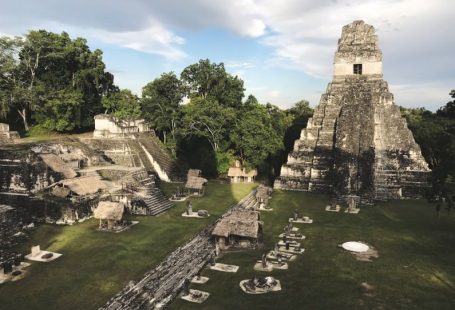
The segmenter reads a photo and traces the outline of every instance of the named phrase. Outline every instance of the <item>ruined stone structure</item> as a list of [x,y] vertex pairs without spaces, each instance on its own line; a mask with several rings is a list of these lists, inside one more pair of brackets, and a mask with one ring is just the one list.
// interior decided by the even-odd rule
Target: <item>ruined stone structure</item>
[[0,123],[0,144],[13,143],[14,143],[15,140],[19,139],[19,134],[15,131],[10,131],[9,125],[5,123]]
[[[216,249],[211,233],[215,223],[199,233],[184,245],[178,248],[167,257],[156,267],[152,270],[148,272],[136,283],[132,281],[120,292],[112,298],[100,309],[111,310],[156,309],[163,309],[173,300],[184,287],[186,280],[191,279],[203,269],[216,254]],[[253,191],[238,203],[231,208],[222,218],[229,215],[233,210],[243,210],[257,204],[255,197],[255,191]]]
[[257,175],[257,170],[255,169],[248,171],[243,167],[240,161],[236,160],[234,164],[234,167],[230,167],[228,171],[228,176],[230,179],[231,183],[237,183],[241,182],[250,183],[254,182],[255,178]]
[[106,138],[121,137],[128,136],[135,133],[144,132],[149,132],[150,129],[144,119],[138,119],[124,120],[118,119],[113,116],[109,114],[99,114],[94,117],[95,125],[94,138]]
[[14,235],[20,231],[20,224],[21,222],[19,216],[14,208],[8,205],[0,204],[0,249],[10,248],[16,244],[15,240]]
[[333,80],[328,86],[305,129],[301,133],[300,139],[295,141],[294,148],[288,156],[287,163],[281,167],[281,175],[275,182],[275,188],[321,192],[332,192],[339,198],[350,194],[360,196],[363,202],[375,200],[420,197],[428,185],[427,180],[430,171],[408,127],[405,119],[401,117],[399,107],[394,104],[394,97],[389,91],[387,82],[382,79],[382,53],[379,48],[377,36],[373,27],[361,21],[356,21],[343,27],[341,38],[338,43],[338,49],[335,55]]
[[127,176],[126,180],[127,184],[126,190],[128,191],[128,186],[131,185],[139,190],[142,195],[135,195],[134,199],[130,203],[126,205],[131,214],[142,215],[157,215],[167,210],[175,205],[175,204],[166,197],[157,184],[157,178],[152,174],[149,175],[145,170],[142,170]]
[[95,129],[92,139],[81,140],[95,150],[102,150],[106,158],[112,163],[133,167],[143,167],[148,171],[154,171],[162,181],[169,182],[179,180],[181,177],[180,172],[172,156],[167,151],[162,143],[156,135],[154,131],[149,128],[144,119],[134,119],[126,121],[117,119],[110,115],[103,114],[95,116]]
[[43,189],[47,186],[63,178],[61,174],[50,169],[45,163],[37,154],[25,147],[2,147],[0,150],[0,194],[4,193],[19,194],[27,195],[31,193],[35,193]]

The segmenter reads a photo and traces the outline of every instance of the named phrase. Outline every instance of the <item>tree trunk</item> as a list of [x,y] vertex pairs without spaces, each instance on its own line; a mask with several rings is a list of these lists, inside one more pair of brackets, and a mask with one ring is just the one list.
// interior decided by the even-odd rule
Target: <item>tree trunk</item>
[[27,120],[27,112],[25,108],[21,109],[23,110],[18,110],[18,112],[21,117],[23,121],[25,131],[28,131],[29,129],[28,123]]

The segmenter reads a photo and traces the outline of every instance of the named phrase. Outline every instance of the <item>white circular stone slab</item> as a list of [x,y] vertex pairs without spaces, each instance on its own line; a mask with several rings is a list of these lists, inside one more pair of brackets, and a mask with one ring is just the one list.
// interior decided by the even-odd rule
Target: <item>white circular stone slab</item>
[[368,245],[361,242],[351,241],[350,241],[342,244],[342,247],[346,250],[353,252],[359,252],[357,253],[364,252],[365,252],[369,250],[369,246]]

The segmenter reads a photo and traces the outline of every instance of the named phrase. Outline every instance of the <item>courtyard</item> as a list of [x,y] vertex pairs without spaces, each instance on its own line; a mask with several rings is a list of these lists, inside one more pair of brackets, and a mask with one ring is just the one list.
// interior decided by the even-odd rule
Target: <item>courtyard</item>
[[[274,191],[271,202],[272,212],[261,212],[264,223],[264,247],[254,251],[233,251],[223,255],[217,262],[241,266],[237,273],[223,273],[207,269],[201,274],[210,278],[206,284],[192,284],[191,288],[209,292],[210,296],[202,305],[194,304],[178,299],[171,305],[171,309],[371,309],[453,309],[455,305],[455,252],[453,248],[455,241],[455,217],[442,214],[439,221],[433,206],[422,200],[391,201],[371,207],[363,207],[358,215],[324,211],[329,200],[325,196],[299,192]],[[294,209],[298,209],[301,214],[314,218],[314,223],[309,225],[296,225],[307,238],[302,244],[306,251],[294,261],[289,263],[289,270],[275,270],[271,272],[253,271],[254,263],[265,253],[272,249]],[[249,295],[242,292],[239,286],[241,280],[250,278],[254,275],[261,276],[271,275],[281,281],[282,291],[261,295]],[[337,247],[341,243],[349,240],[362,241],[372,245],[379,251],[379,257],[371,262],[357,261],[353,255]],[[372,287],[367,291],[361,287],[362,282]]]
[[[225,210],[250,192],[257,185],[253,184],[222,184],[218,182],[210,182],[206,195],[202,198],[191,198],[195,210],[204,209],[208,210],[213,215],[205,219],[188,219],[180,216],[186,207],[184,202],[178,203],[168,211],[156,217],[140,216],[130,218],[140,222],[128,230],[118,234],[97,231],[98,221],[94,219],[72,226],[41,225],[31,233],[31,239],[20,247],[24,253],[30,252],[30,246],[38,244],[44,249],[61,253],[62,257],[52,263],[32,263],[27,277],[19,281],[5,283],[0,286],[0,309],[97,309],[118,292],[131,280],[137,280],[147,271],[151,269],[176,248],[209,224],[215,221]],[[169,196],[175,188],[175,184],[164,184],[164,190]]]
[[[223,273],[205,269],[202,274],[211,278],[206,284],[192,284],[192,288],[204,290],[211,294],[204,304],[198,306],[176,298],[170,309],[314,309],[350,309],[354,308],[377,309],[452,309],[455,305],[455,251],[451,250],[455,240],[455,218],[444,213],[438,218],[433,206],[422,200],[393,201],[363,208],[357,215],[324,211],[329,200],[326,196],[299,192],[274,191],[271,203],[274,211],[261,213],[264,224],[264,245],[259,250],[226,252],[216,261],[240,266],[238,273]],[[31,240],[22,247],[26,249],[33,244],[65,254],[62,258],[50,264],[34,263],[25,279],[0,286],[1,305],[7,309],[96,309],[123,288],[129,280],[140,278],[143,273],[157,265],[165,256],[219,216],[226,209],[253,189],[255,184],[238,184],[232,185],[210,182],[206,197],[191,199],[195,209],[207,209],[213,216],[206,219],[187,219],[180,216],[185,207],[183,202],[158,217],[133,217],[141,223],[120,234],[96,232],[97,221],[92,220],[73,226],[40,225],[32,234]],[[307,239],[302,242],[306,252],[289,264],[289,270],[264,273],[253,271],[254,262],[264,253],[273,248],[283,228],[294,209],[315,220],[312,225],[298,225]],[[282,282],[283,291],[262,295],[246,295],[239,289],[239,281],[253,277],[270,274]],[[363,241],[374,246],[379,251],[379,257],[371,262],[357,261],[353,255],[340,249],[336,245],[349,240]],[[165,193],[171,194],[176,185],[165,185]],[[367,283],[370,289],[366,292],[361,283]]]

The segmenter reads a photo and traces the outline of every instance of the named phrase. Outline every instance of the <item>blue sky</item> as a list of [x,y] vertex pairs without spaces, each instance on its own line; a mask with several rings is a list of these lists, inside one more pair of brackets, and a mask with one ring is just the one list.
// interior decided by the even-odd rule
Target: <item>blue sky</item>
[[455,20],[452,15],[455,10],[455,1],[447,0],[324,0],[316,1],[294,0],[234,0],[230,1],[202,0],[179,1],[137,0],[122,1],[110,0],[79,0],[1,1],[0,35],[21,35],[32,29],[45,29],[57,32],[66,31],[73,37],[79,36],[87,38],[90,47],[102,49],[107,69],[115,75],[115,81],[121,88],[129,88],[139,94],[144,85],[164,72],[173,71],[179,74],[183,68],[203,58],[208,58],[214,62],[223,62],[230,73],[239,76],[245,81],[246,93],[252,93],[263,103],[270,102],[286,109],[300,99],[307,99],[314,107],[331,79],[333,57],[342,26],[357,19],[363,19],[377,29],[384,58],[384,77],[388,82],[397,104],[409,107],[425,107],[433,111],[449,100],[448,92],[455,87]]

